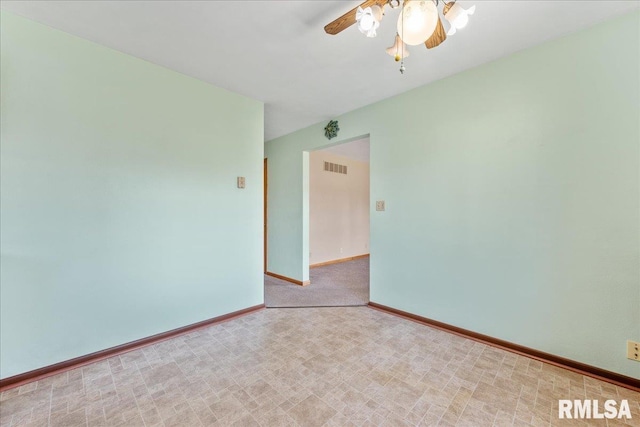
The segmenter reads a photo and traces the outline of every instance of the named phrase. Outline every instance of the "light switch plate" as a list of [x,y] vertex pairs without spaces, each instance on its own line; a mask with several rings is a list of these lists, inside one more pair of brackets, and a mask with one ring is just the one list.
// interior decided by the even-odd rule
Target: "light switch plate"
[[237,187],[241,189],[244,189],[245,187],[245,177],[238,177],[237,180]]
[[383,201],[376,201],[376,211],[385,211],[385,201],[381,200]]
[[640,342],[637,342],[629,340],[627,342],[627,358],[631,360],[640,361]]

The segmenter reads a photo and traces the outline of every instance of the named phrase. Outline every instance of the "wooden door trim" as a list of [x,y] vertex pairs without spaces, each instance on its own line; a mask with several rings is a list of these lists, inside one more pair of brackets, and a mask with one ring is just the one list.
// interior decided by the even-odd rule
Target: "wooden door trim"
[[267,251],[268,247],[267,242],[267,227],[268,213],[267,209],[268,197],[268,163],[267,158],[264,158],[263,177],[263,272],[266,273],[267,271]]

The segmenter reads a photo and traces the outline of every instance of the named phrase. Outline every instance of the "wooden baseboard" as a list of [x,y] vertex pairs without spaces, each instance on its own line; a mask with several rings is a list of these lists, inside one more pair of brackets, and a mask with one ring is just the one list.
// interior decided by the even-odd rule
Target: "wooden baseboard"
[[369,306],[375,309],[401,317],[438,329],[495,347],[543,362],[549,364],[583,375],[587,376],[623,387],[631,390],[640,392],[640,380],[562,357],[482,334],[478,333],[397,309],[378,304],[370,301]]
[[369,254],[362,254],[364,255],[359,255],[350,257],[342,258],[334,260],[324,262],[313,264],[308,267],[313,268],[329,265],[346,262],[355,260],[369,257],[371,255]]
[[106,349],[65,361],[6,378],[0,380],[0,392],[51,376],[84,366],[111,357],[128,352],[166,340],[192,331],[236,318],[261,309],[265,308],[265,304],[262,304],[247,308],[206,320],[141,339]]
[[310,284],[309,280],[305,281],[301,281],[274,273],[270,272],[265,272],[266,275],[273,277],[296,284],[302,286],[306,286]]

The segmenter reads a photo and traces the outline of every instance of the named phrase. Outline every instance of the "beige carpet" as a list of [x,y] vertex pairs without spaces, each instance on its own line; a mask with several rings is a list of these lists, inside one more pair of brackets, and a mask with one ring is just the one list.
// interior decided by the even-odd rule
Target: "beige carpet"
[[267,307],[311,307],[334,306],[356,306],[369,304],[369,257],[362,259],[310,269],[310,285],[304,287],[265,275],[265,303]]

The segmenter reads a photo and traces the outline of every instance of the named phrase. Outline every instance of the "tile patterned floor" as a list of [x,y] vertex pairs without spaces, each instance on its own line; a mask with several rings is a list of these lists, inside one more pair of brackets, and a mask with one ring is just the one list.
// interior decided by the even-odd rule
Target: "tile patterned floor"
[[583,421],[557,420],[557,399],[628,399],[634,417],[629,420],[593,420],[599,426],[640,425],[640,394],[364,307],[267,309],[97,363],[4,392],[0,396],[0,426],[403,426],[408,425],[521,426],[589,425]]

